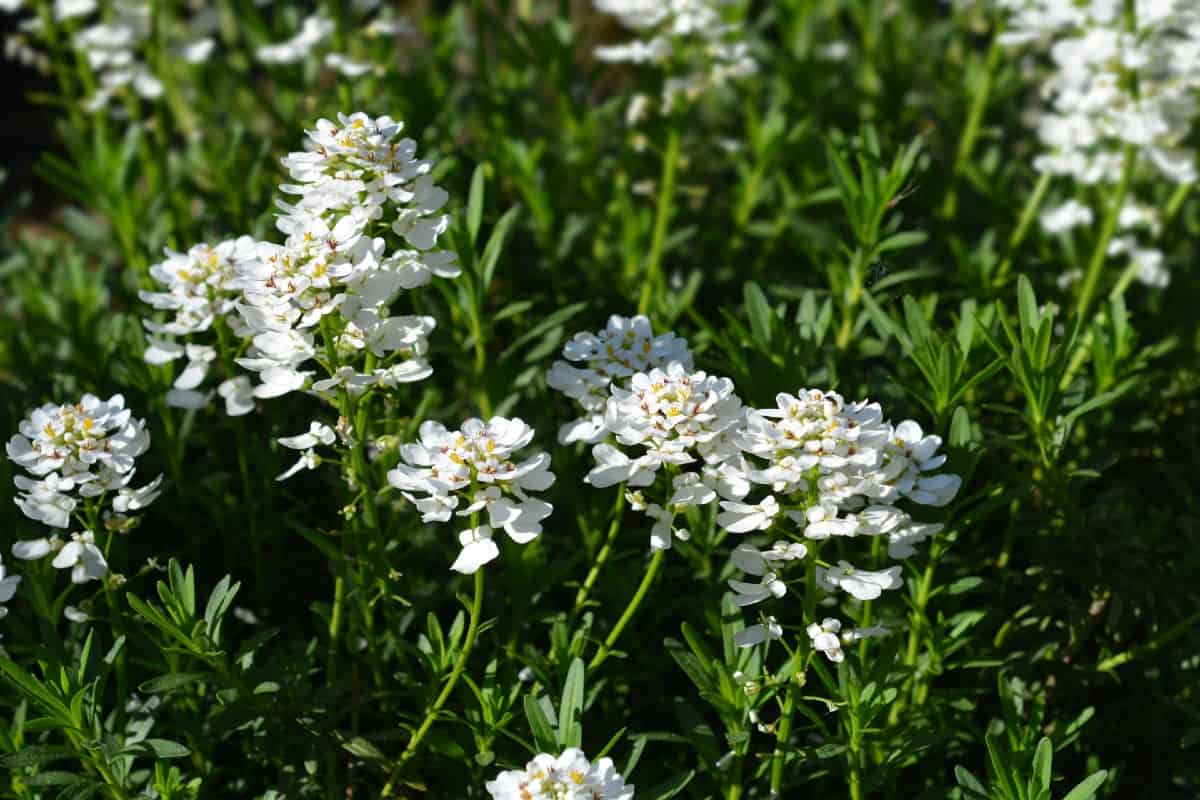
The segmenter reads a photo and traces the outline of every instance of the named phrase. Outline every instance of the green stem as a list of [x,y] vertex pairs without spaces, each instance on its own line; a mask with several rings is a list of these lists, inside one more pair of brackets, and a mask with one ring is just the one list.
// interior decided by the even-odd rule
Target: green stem
[[654,293],[661,285],[661,263],[667,228],[673,208],[676,167],[679,156],[680,144],[680,134],[677,127],[671,126],[663,158],[655,222],[638,309],[639,314],[647,314]]
[[1127,145],[1125,149],[1122,174],[1115,193],[1112,197],[1082,285],[1075,312],[1081,316],[1086,315],[1092,302],[1107,255],[1108,247],[1115,232],[1119,216],[1130,186],[1137,153],[1134,147]]
[[609,557],[622,520],[625,500],[624,484],[618,487],[617,498],[612,511],[612,519],[603,544],[596,556],[594,562],[576,596],[571,616],[578,614],[582,609],[590,593]]
[[1019,218],[1017,226],[1010,238],[1008,243],[1007,252],[994,277],[993,284],[998,287],[1004,284],[1011,269],[1014,257],[1028,232],[1031,224],[1041,206],[1042,202],[1051,182],[1051,173],[1042,172],[1033,191],[1029,196]]
[[941,211],[943,218],[950,218],[956,215],[958,198],[956,179],[960,176],[972,153],[990,96],[994,73],[998,63],[1001,50],[998,36],[994,36],[986,56],[984,72],[968,113],[963,133],[959,143],[951,176],[951,184],[945,197]]
[[662,550],[657,550],[652,557],[646,572],[638,588],[616,624],[587,667],[589,671],[594,670],[607,659],[613,646],[638,609],[661,567],[666,551]]
[[394,766],[390,776],[381,793],[380,798],[391,797],[405,765],[418,751],[420,745],[457,683],[463,672],[476,639],[480,620],[484,589],[484,571],[480,569],[474,573],[474,594],[466,636],[450,675],[445,685],[433,704],[427,711],[423,720]]
[[[805,658],[811,654],[811,644],[806,633],[801,639],[802,644],[793,654],[784,699],[776,729],[776,744],[772,757],[770,780],[771,796],[779,797],[782,786],[784,763],[784,750],[790,737],[792,719],[795,705],[796,670],[803,668]],[[811,540],[808,544],[809,550],[805,578],[804,613],[803,621],[806,626],[816,622],[817,580],[817,564],[819,557],[819,543]]]

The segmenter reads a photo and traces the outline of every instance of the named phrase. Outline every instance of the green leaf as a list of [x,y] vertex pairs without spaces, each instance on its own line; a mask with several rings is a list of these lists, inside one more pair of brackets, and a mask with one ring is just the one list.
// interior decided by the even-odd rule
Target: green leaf
[[1033,762],[1033,771],[1028,784],[1028,795],[1033,800],[1049,800],[1049,795],[1052,772],[1053,748],[1051,740],[1047,737],[1042,737],[1038,743]]
[[682,775],[672,778],[656,786],[648,791],[645,795],[651,800],[666,800],[677,795],[691,782],[695,775],[695,771],[692,770]]
[[479,270],[481,277],[481,293],[485,292],[490,286],[500,257],[510,232],[518,217],[520,210],[520,206],[514,206],[505,213],[495,225],[483,252],[479,264]]
[[526,695],[523,701],[524,709],[529,726],[538,750],[548,752],[556,749],[558,741],[558,736],[552,723],[536,698],[531,695]]
[[744,284],[743,289],[744,300],[752,332],[757,344],[767,347],[771,344],[775,315],[761,288],[755,282],[751,281]]
[[18,769],[39,765],[60,759],[73,757],[74,753],[71,749],[64,746],[42,745],[33,745],[25,747],[17,752],[0,756],[0,766],[12,769]]
[[483,212],[485,181],[485,165],[479,164],[473,172],[470,187],[466,215],[468,232],[472,243],[476,242],[481,224]]
[[26,786],[37,787],[65,786],[84,782],[88,782],[88,778],[76,773],[61,771],[46,771],[22,779]]
[[209,677],[209,673],[199,672],[185,672],[181,673],[173,673],[157,677],[144,682],[139,685],[139,690],[150,694],[166,692],[204,680]]
[[1103,784],[1107,776],[1107,771],[1101,770],[1086,778],[1074,787],[1062,800],[1090,800],[1095,797],[1096,790]]
[[558,743],[563,747],[580,747],[582,743],[582,727],[580,721],[583,708],[585,668],[581,659],[575,658],[570,665],[560,701]]
[[139,743],[155,757],[164,759],[185,757],[191,754],[190,749],[180,743],[169,740],[153,738],[144,740]]

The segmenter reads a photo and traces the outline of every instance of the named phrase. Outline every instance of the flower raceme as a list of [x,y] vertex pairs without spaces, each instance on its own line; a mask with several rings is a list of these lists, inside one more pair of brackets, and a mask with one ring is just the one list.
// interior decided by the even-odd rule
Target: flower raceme
[[522,769],[502,772],[493,780],[486,783],[485,787],[493,800],[633,800],[635,786],[626,783],[616,770],[613,761],[606,757],[591,763],[579,748],[567,748],[558,756],[544,753],[538,754]]
[[[60,405],[48,404],[32,411],[5,447],[10,460],[35,477],[17,475],[14,480],[19,492],[14,501],[27,517],[53,528],[68,529],[73,520],[88,528],[102,521],[108,533],[130,531],[138,521],[129,514],[144,509],[159,496],[162,476],[139,488],[129,487],[136,470],[134,461],[147,449],[150,439],[143,420],[134,419],[119,394],[104,401],[89,393],[76,404]],[[86,530],[65,540],[56,535],[14,543],[12,554],[27,561],[55,554],[53,565],[60,569],[70,569],[73,583],[102,578],[109,571],[103,553],[95,543],[93,530]]]
[[554,510],[551,504],[528,494],[549,488],[555,480],[548,453],[538,452],[522,461],[513,461],[514,453],[531,443],[535,431],[519,418],[494,417],[486,422],[470,418],[455,432],[436,422],[427,421],[419,428],[420,441],[401,446],[401,463],[388,473],[388,481],[416,506],[424,522],[447,522],[454,516],[486,520],[460,533],[461,551],[450,569],[471,574],[500,554],[492,536],[495,529],[502,529],[515,543],[527,543],[542,532],[541,522]]
[[641,315],[629,318],[613,314],[602,331],[577,333],[563,348],[562,354],[565,361],[556,361],[546,375],[548,386],[572,399],[582,413],[581,417],[563,425],[558,432],[558,441],[564,445],[577,441],[592,443],[600,442],[608,432],[603,419],[606,405],[613,384],[628,388],[629,380],[634,374],[665,367],[672,362],[678,362],[689,371],[692,366],[692,357],[686,341],[670,332],[655,336],[648,317]]
[[[915,553],[914,546],[940,530],[940,525],[917,522],[895,504],[903,500],[917,505],[944,506],[955,496],[962,481],[958,476],[936,472],[947,459],[939,453],[940,437],[924,434],[918,423],[909,420],[894,426],[885,419],[878,403],[848,403],[837,393],[803,389],[795,395],[779,394],[775,409],[749,410],[731,438],[743,457],[747,482],[768,488],[769,494],[754,503],[725,499],[716,523],[731,533],[786,532],[790,539],[776,539],[768,550],[748,543],[735,548],[732,564],[746,576],[757,580],[729,580],[736,605],[748,606],[789,594],[784,573],[797,563],[816,558],[815,546],[828,540],[848,541],[858,536],[887,536],[889,555],[904,559]],[[832,566],[814,565],[815,590],[832,595],[841,590],[858,600],[872,600],[901,585],[899,566],[876,571],[857,568],[845,559]],[[830,644],[841,630],[839,621],[831,618],[817,626],[816,620],[807,620],[814,645],[832,660],[840,660],[840,650]],[[779,624],[773,622],[746,630],[739,643],[747,646],[772,637]]]
[[[237,264],[255,257],[258,245],[251,237],[244,236],[214,245],[196,245],[183,254],[167,250],[167,259],[151,267],[150,276],[165,289],[158,292],[140,291],[139,298],[156,309],[174,312],[174,317],[163,324],[146,319],[143,323],[148,332],[148,346],[143,359],[152,364],[166,364],[185,357],[186,366],[175,380],[166,398],[167,405],[184,408],[203,408],[211,401],[213,392],[200,389],[219,354],[214,347],[190,341],[194,335],[208,332],[214,324],[225,324],[239,340],[250,332],[236,312],[235,305],[240,294],[237,285]],[[228,376],[216,388],[216,393],[224,400],[226,413],[231,416],[245,415],[254,409],[253,393],[247,376]]]
[[674,517],[686,507],[706,505],[721,497],[738,500],[750,489],[737,465],[737,454],[727,434],[742,420],[743,407],[729,379],[691,371],[681,362],[672,362],[665,368],[632,375],[627,388],[612,383],[604,417],[605,428],[615,442],[596,444],[592,452],[596,464],[584,480],[599,489],[621,483],[640,489],[654,487],[664,466],[671,477],[660,490],[662,502],[649,501],[642,490],[628,494],[634,510],[642,510],[655,521],[651,534],[651,549],[659,550],[671,547],[673,537],[687,539],[688,531],[674,528]]
[[[265,399],[308,388],[321,393],[339,387],[358,394],[371,387],[389,388],[428,377],[427,338],[435,326],[433,318],[391,314],[392,301],[400,292],[426,285],[433,276],[454,277],[460,274],[453,253],[436,249],[437,239],[447,228],[448,218],[441,210],[449,197],[430,177],[432,162],[415,158],[416,142],[399,136],[403,125],[387,117],[372,118],[358,112],[334,122],[322,119],[308,135],[309,150],[292,153],[282,160],[293,182],[279,188],[295,200],[279,203],[278,229],[286,236],[283,244],[259,243],[256,257],[237,263],[237,284],[243,296],[237,306],[251,335],[250,351],[237,362],[260,377],[253,395]],[[315,370],[304,368],[309,361],[321,359],[329,377],[314,381]],[[325,343],[320,348],[314,332],[320,327]]]

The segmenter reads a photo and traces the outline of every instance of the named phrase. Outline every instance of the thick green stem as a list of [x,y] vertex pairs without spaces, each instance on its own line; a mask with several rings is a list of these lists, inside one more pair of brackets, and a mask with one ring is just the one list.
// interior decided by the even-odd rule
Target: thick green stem
[[[790,734],[795,705],[796,671],[805,668],[807,656],[811,654],[811,643],[806,633],[801,639],[801,645],[792,656],[787,685],[779,719],[776,728],[776,744],[772,757],[770,776],[771,796],[779,797],[782,786],[784,764],[784,753]],[[817,581],[817,568],[819,543],[811,540],[808,544],[809,551],[806,566],[803,622],[806,626],[816,622]]]
[[659,190],[655,222],[638,309],[639,315],[648,313],[651,300],[661,284],[661,263],[666,233],[673,207],[676,168],[680,147],[680,136],[678,128],[673,126],[669,132],[666,148],[663,155],[662,173]]
[[1112,197],[1083,282],[1076,308],[1076,313],[1081,316],[1087,313],[1096,290],[1107,255],[1108,248],[1116,229],[1120,213],[1129,189],[1137,153],[1133,147],[1126,145],[1122,174],[1115,193]]
[[638,609],[661,567],[666,551],[658,549],[654,554],[639,586],[626,608],[614,627],[589,664],[588,670],[594,670],[607,659],[613,646]]
[[625,498],[624,484],[618,487],[617,498],[612,511],[612,519],[602,547],[597,554],[592,566],[583,583],[577,593],[572,612],[572,617],[582,610],[587,599],[602,570],[611,554],[612,548],[623,517]]
[[1016,227],[1008,242],[1007,252],[996,272],[993,282],[995,286],[1003,286],[1011,269],[1014,258],[1040,208],[1051,181],[1050,173],[1042,172],[1037,183],[1028,198],[1020,216]]
[[951,176],[951,183],[944,200],[941,211],[943,218],[950,218],[955,215],[958,208],[957,179],[970,159],[990,96],[994,74],[998,63],[1001,49],[998,36],[993,38],[986,56],[983,75],[969,109],[962,136],[959,143]]
[[390,776],[381,793],[380,798],[392,797],[404,766],[416,755],[422,742],[456,685],[463,672],[475,642],[480,620],[484,589],[484,571],[480,569],[474,573],[474,593],[467,632],[458,656],[447,681],[441,692],[427,711],[423,720],[394,766]]

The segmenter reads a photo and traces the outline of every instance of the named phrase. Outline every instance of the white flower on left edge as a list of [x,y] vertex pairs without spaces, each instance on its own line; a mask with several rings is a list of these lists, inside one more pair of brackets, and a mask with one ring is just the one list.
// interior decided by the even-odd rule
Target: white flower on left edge
[[8,575],[4,565],[2,557],[0,557],[0,619],[4,618],[7,614],[8,610],[5,604],[12,599],[21,580],[20,576],[12,575]]
[[554,482],[549,455],[541,451],[522,461],[513,461],[514,454],[532,441],[534,430],[519,418],[494,417],[490,420],[468,419],[457,432],[430,420],[420,426],[420,441],[400,447],[401,463],[388,473],[388,481],[419,509],[425,522],[447,522],[452,516],[469,517],[476,515],[485,522],[460,533],[462,549],[451,569],[469,574],[500,555],[491,533],[500,528],[514,541],[525,544],[542,532],[541,522],[552,513],[552,505],[528,493],[547,490]]
[[120,394],[103,401],[92,395],[85,395],[78,403],[59,406],[48,404],[34,410],[19,426],[19,433],[10,439],[6,448],[9,459],[32,474],[34,479],[20,474],[13,479],[18,491],[14,501],[27,517],[54,528],[67,528],[80,503],[92,505],[111,499],[112,510],[120,514],[145,508],[158,497],[162,476],[139,488],[129,486],[136,471],[135,461],[149,446],[149,436],[144,421],[132,418]]

